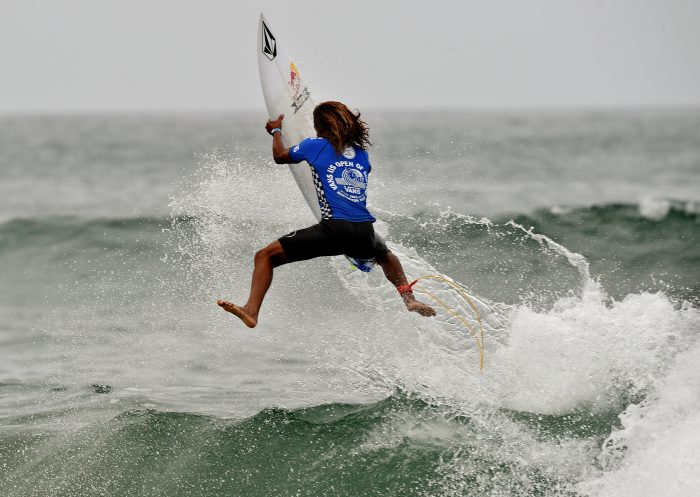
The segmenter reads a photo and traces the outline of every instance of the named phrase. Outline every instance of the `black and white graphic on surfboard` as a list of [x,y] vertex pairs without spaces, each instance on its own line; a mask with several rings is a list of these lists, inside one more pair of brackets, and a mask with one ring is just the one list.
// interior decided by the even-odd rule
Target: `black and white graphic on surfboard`
[[269,60],[273,60],[277,56],[276,44],[276,40],[269,29],[263,21],[262,26],[262,52]]
[[289,84],[293,93],[292,97],[293,101],[291,105],[294,110],[294,114],[296,114],[310,96],[307,86],[302,89],[302,86],[299,72],[293,61],[290,65],[290,75]]

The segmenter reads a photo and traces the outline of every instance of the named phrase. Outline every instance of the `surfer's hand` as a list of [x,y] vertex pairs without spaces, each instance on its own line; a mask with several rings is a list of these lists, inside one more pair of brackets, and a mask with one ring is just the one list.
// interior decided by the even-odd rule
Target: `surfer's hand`
[[265,127],[269,135],[271,133],[273,129],[282,127],[282,122],[284,118],[284,114],[282,114],[275,120],[268,120]]

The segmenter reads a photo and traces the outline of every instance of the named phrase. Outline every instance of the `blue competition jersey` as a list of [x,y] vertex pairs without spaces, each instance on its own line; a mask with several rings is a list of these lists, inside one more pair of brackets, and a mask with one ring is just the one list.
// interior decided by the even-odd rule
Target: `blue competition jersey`
[[361,148],[349,146],[344,149],[342,154],[338,154],[327,139],[314,137],[306,139],[290,149],[289,154],[294,164],[305,160],[310,164],[319,204],[323,219],[341,219],[355,222],[376,221],[366,208],[368,178],[371,168],[367,152]]

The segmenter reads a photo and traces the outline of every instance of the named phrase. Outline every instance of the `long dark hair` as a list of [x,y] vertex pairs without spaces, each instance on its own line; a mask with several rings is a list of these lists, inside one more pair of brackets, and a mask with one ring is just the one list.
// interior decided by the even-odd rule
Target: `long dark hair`
[[343,149],[349,145],[353,145],[366,150],[371,144],[369,140],[369,131],[365,122],[360,119],[361,114],[359,112],[353,113],[347,106],[340,102],[332,101],[327,101],[316,106],[313,113],[315,129],[319,137],[326,138],[338,153],[342,153]]

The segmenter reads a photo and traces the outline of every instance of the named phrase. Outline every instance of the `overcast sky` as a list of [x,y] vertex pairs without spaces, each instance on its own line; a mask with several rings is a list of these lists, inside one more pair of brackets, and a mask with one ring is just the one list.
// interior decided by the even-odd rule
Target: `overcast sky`
[[29,111],[180,110],[264,109],[259,86],[256,53],[258,15],[263,10],[277,36],[299,62],[299,68],[319,100],[329,98],[342,100],[357,108],[459,107],[464,108],[655,106],[700,106],[700,0],[457,0],[251,1],[229,0],[0,0],[0,113]]

